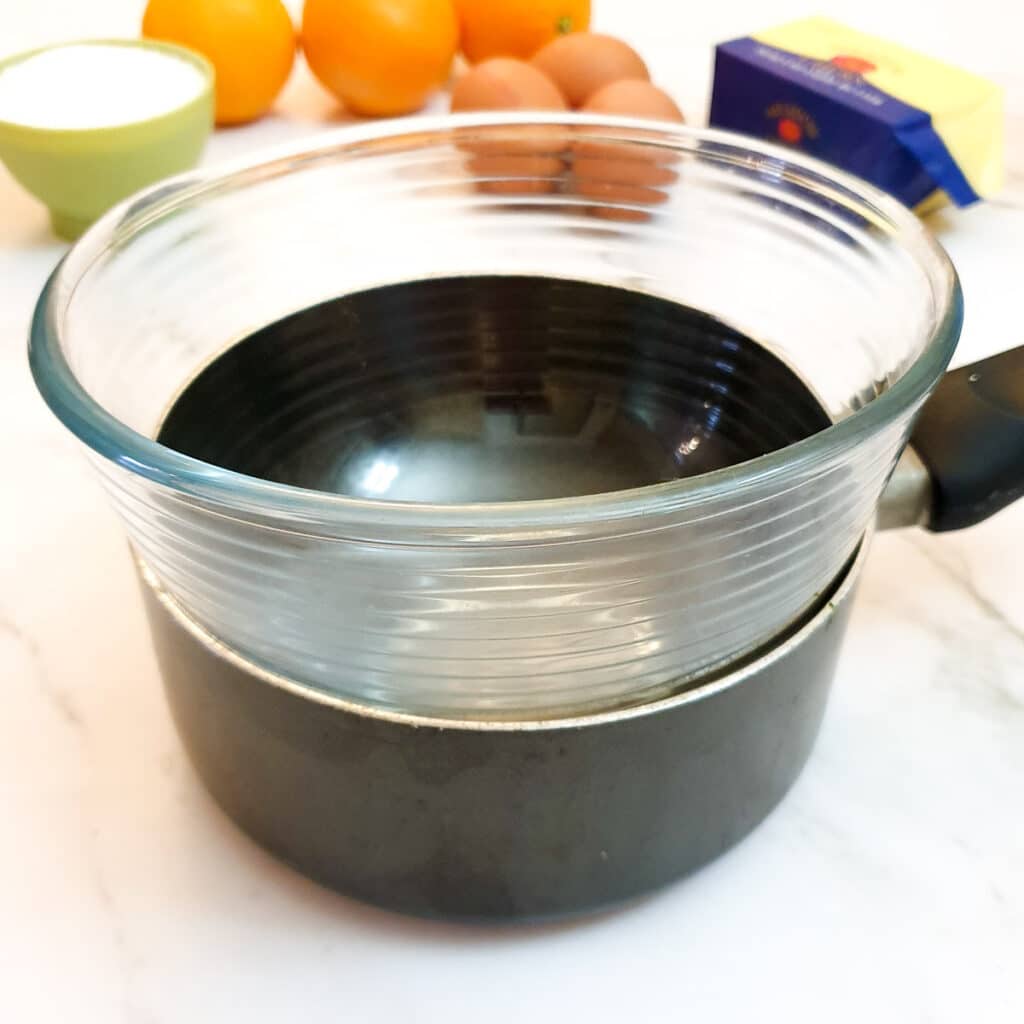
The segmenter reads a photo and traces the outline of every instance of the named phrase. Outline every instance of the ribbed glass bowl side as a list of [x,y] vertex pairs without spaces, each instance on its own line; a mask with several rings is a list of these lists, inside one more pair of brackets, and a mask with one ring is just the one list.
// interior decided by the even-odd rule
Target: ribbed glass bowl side
[[[959,302],[951,267],[908,214],[864,185],[727,137],[631,124],[549,119],[544,125],[440,122],[339,136],[318,148],[226,174],[185,178],[122,209],[89,234],[53,279],[38,313],[32,363],[47,401],[97,455],[95,461],[136,549],[170,593],[211,633],[268,668],[354,700],[422,714],[492,718],[576,713],[650,698],[760,646],[799,618],[832,583],[864,533],[918,408],[949,358],[959,324]],[[705,477],[586,498],[488,505],[432,506],[353,500],[256,481],[176,455],[151,443],[170,404],[198,371],[236,340],[288,314],[338,295],[398,281],[482,273],[542,275],[625,287],[697,307],[756,337],[808,382],[837,425],[788,449]],[[677,177],[654,202],[632,193],[595,199],[573,187],[573,153],[598,144],[608,159],[657,160]],[[502,172],[479,173],[482,144],[505,153],[541,145],[560,154],[561,169],[536,174],[529,192]]]

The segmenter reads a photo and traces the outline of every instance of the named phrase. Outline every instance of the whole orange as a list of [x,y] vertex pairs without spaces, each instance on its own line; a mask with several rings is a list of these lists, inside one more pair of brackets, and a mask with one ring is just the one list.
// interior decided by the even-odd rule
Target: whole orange
[[458,24],[452,0],[305,0],[301,34],[305,58],[316,77],[354,113],[375,116],[393,116],[419,110],[431,92],[446,83],[458,42]]
[[473,63],[495,56],[510,56],[528,60],[544,45],[559,35],[588,29],[590,20],[590,0],[455,0],[460,23],[462,52]]
[[149,0],[143,17],[142,32],[145,37],[185,45],[205,55],[215,67],[216,120],[218,124],[235,124],[253,120],[267,112],[289,77],[296,50],[295,30],[290,15],[280,0]]

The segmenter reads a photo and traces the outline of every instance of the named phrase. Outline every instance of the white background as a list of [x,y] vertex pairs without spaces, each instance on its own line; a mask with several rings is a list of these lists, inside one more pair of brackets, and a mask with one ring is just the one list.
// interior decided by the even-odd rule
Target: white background
[[[1015,1022],[1024,1016],[1024,504],[964,534],[935,537],[916,531],[878,537],[869,562],[823,733],[804,775],[778,811],[746,843],[696,875],[631,908],[573,924],[507,929],[465,927],[408,920],[353,903],[300,878],[242,838],[209,802],[184,759],[166,713],[122,536],[79,454],[35,395],[24,361],[25,334],[35,296],[64,248],[49,235],[45,212],[0,170],[0,673],[0,1020],[15,1022],[400,1021],[560,1021]],[[692,122],[703,118],[712,43],[811,12],[801,3],[595,0],[595,27],[623,34],[646,56],[656,79],[675,93]],[[1009,86],[1014,170],[1019,171],[1024,88],[1018,73],[1024,26],[995,1],[910,3],[820,3],[816,9],[996,77]],[[1024,212],[1013,207],[1019,178],[1004,201],[933,220],[963,275],[969,315],[958,362],[1023,342]],[[142,5],[132,0],[0,0],[0,55],[54,40],[135,33]],[[207,162],[269,142],[315,132],[345,119],[301,72],[288,88],[277,116],[251,127],[217,134]]]

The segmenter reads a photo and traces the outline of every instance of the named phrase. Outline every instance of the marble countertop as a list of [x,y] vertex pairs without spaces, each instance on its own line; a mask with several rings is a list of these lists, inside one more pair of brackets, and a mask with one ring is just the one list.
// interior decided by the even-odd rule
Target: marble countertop
[[[823,730],[804,774],[780,808],[743,844],[699,873],[628,909],[571,924],[499,929],[424,923],[377,911],[321,889],[276,862],[238,833],[208,799],[185,760],[164,704],[125,542],[83,457],[35,395],[23,351],[34,298],[64,249],[49,233],[44,212],[0,170],[0,456],[6,471],[0,499],[0,810],[5,826],[0,852],[0,1018],[21,1022],[391,1021],[662,1020],[795,1022],[1020,1022],[1024,1014],[1024,502],[961,534],[935,536],[916,530],[878,536],[868,562]],[[1011,198],[1001,202],[933,220],[962,274],[969,309],[958,363],[1024,342],[1020,305],[1024,212]],[[634,39],[695,120],[701,118],[709,44],[765,22],[762,6],[746,3],[663,24],[655,0],[597,0],[598,25]],[[1007,40],[962,28],[963,6],[938,2],[924,27],[890,3],[819,4],[828,12],[995,73],[1015,65]],[[133,32],[140,4],[125,0],[73,4],[66,0],[0,0],[3,52],[55,38]],[[322,129],[332,105],[300,74],[274,119],[215,137],[206,161]],[[773,21],[801,12],[799,6],[780,3]]]

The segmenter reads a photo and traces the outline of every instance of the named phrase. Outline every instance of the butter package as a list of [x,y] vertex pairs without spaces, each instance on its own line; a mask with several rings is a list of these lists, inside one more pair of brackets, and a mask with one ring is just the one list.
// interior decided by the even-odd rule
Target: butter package
[[1001,89],[985,79],[824,18],[811,18],[717,46],[710,120],[711,125],[794,146],[854,173],[897,197],[908,206],[925,209],[949,200],[963,207],[1000,190],[1003,177],[1003,106]]

